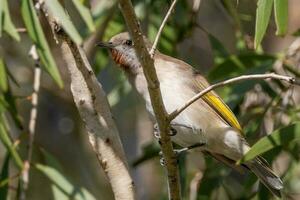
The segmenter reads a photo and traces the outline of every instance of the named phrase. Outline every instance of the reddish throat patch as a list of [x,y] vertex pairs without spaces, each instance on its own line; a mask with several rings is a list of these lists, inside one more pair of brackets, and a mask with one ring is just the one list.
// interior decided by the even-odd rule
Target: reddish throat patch
[[121,66],[126,66],[125,59],[123,55],[118,51],[114,49],[112,49],[111,52],[113,60],[118,64],[123,65]]

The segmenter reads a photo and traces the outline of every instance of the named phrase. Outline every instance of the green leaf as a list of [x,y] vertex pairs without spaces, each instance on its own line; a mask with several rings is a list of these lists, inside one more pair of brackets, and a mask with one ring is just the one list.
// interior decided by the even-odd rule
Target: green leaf
[[222,62],[214,66],[210,71],[208,75],[208,80],[212,81],[225,79],[247,73],[245,71],[249,69],[259,67],[266,64],[271,66],[272,62],[274,62],[276,58],[272,56],[265,54],[245,53],[247,54],[233,55],[229,56],[225,58]]
[[6,73],[6,69],[5,64],[2,58],[0,58],[0,89],[4,92],[6,92],[8,89],[7,77]]
[[3,121],[2,119],[0,122],[0,139],[7,150],[10,154],[14,160],[17,167],[21,170],[23,169],[23,163],[19,155],[11,141],[4,126]]
[[285,146],[294,141],[300,139],[300,122],[293,124],[280,129],[275,130],[273,133],[262,138],[256,143],[251,148],[238,163],[242,163],[250,160],[256,157],[257,156],[262,154],[276,147],[281,146]]
[[6,111],[6,110],[9,105],[6,101],[3,94],[0,94],[0,114],[2,114],[2,112]]
[[288,0],[274,0],[274,5],[275,19],[277,28],[276,35],[282,36],[286,34],[288,23]]
[[[187,164],[186,159],[187,161],[186,154],[187,153],[181,153],[183,154],[179,154],[178,158],[178,162],[179,172],[180,180],[181,192],[182,196],[186,196],[187,192],[188,192],[187,188],[188,178],[187,168]],[[178,148],[183,148],[179,146]]]
[[[6,111],[10,113],[12,118],[16,124],[18,128],[23,129],[23,127],[22,123],[21,118],[17,110],[16,101],[15,97],[12,94],[11,89],[9,85],[7,85],[7,90],[3,92],[3,90],[0,94],[0,114]],[[8,69],[7,72],[9,72]],[[0,76],[1,78],[1,73]],[[9,73],[8,74],[9,76]]]
[[8,70],[6,71],[8,76],[13,83],[18,87],[20,88],[21,87],[17,80],[12,73]]
[[4,10],[4,1],[6,0],[0,0],[0,37],[2,37],[3,25]]
[[236,5],[234,1],[230,0],[222,0],[222,2],[224,5],[224,6],[228,13],[233,19],[237,29],[240,29],[241,25],[240,19],[238,11],[238,9],[236,9]]
[[29,35],[33,42],[36,46],[37,50],[37,52],[43,65],[48,72],[58,85],[61,89],[63,86],[63,82],[61,78],[55,62],[53,57],[52,56],[51,52],[44,34],[40,23],[36,14],[34,6],[32,1],[30,0],[22,0],[21,10],[22,12],[23,19]]
[[72,0],[73,3],[76,8],[84,21],[91,32],[94,32],[95,31],[95,27],[91,13],[89,9],[83,5],[84,2],[79,1],[81,0]]
[[62,171],[62,168],[60,164],[56,158],[55,157],[55,156],[48,152],[44,149],[41,148],[41,151],[43,155],[45,158],[45,160],[47,164],[48,165],[58,170],[58,171]]
[[[0,178],[1,182],[3,180],[8,180],[9,172],[9,161],[10,157],[9,154],[7,154],[4,160],[4,161],[1,172]],[[0,199],[5,200],[7,199],[8,189],[8,184],[4,184],[3,186],[0,186]]]
[[270,19],[272,8],[273,0],[258,0],[257,6],[256,17],[255,37],[255,41],[254,45],[256,49],[257,49],[261,42],[263,38],[265,33]]
[[45,3],[46,7],[47,7],[49,12],[54,16],[58,24],[62,26],[67,34],[68,34],[75,43],[79,45],[80,44],[82,43],[82,39],[80,35],[73,24],[69,17],[64,10],[64,9],[57,0],[46,0]]
[[229,54],[227,50],[224,46],[221,41],[216,38],[216,37],[211,34],[207,32],[206,32],[208,36],[210,43],[212,47],[214,59],[214,63],[216,64],[220,64],[224,59],[225,58],[229,56]]
[[52,188],[54,195],[54,199],[67,200],[71,199],[78,200],[95,200],[96,198],[89,192],[84,188],[74,186],[66,177],[57,170],[56,169],[49,166],[44,165],[40,164],[35,164],[36,169],[43,173],[52,183]]
[[2,29],[6,32],[14,39],[17,41],[20,41],[20,37],[17,30],[14,25],[11,19],[8,5],[7,0],[0,0],[0,38],[2,35]]

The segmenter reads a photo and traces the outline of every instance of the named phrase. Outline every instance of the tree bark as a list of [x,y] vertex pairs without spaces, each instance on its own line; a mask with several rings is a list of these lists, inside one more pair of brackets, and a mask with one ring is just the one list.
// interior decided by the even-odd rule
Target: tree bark
[[161,138],[161,147],[167,173],[168,180],[169,198],[173,200],[181,199],[180,188],[179,172],[177,162],[177,158],[174,152],[170,136],[170,122],[168,119],[168,114],[165,109],[162,98],[159,83],[156,72],[154,66],[154,61],[151,57],[145,44],[142,33],[131,2],[130,0],[119,0],[121,10],[127,25],[129,31],[133,41],[135,50],[138,56],[140,62],[143,68],[144,75],[147,81],[151,102],[159,129]]

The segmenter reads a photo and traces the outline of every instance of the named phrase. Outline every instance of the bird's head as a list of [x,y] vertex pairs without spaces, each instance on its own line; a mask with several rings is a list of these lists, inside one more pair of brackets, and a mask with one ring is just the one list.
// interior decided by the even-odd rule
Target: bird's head
[[[116,35],[112,37],[109,41],[110,42],[100,42],[97,46],[109,49],[111,53],[113,60],[123,68],[121,69],[123,69],[132,73],[136,73],[139,69],[141,66],[135,51],[133,42],[132,41],[128,32],[124,32]],[[148,42],[145,38],[146,43],[147,47]]]

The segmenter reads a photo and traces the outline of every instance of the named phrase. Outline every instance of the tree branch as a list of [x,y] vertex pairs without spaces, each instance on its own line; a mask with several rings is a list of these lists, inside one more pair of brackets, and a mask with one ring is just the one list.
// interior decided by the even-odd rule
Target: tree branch
[[229,84],[242,81],[245,80],[266,79],[275,79],[285,81],[290,83],[291,84],[295,84],[299,85],[300,83],[296,81],[296,79],[292,77],[281,75],[279,75],[274,73],[271,73],[267,74],[261,74],[249,75],[245,75],[229,79],[215,84],[211,85],[193,97],[182,106],[174,111],[169,115],[169,120],[171,121],[175,118],[183,111],[193,103],[209,92],[217,88],[222,87]]
[[34,73],[33,88],[33,92],[31,96],[31,101],[32,107],[30,112],[29,129],[28,148],[27,158],[24,162],[24,168],[22,172],[22,186],[21,190],[20,199],[25,200],[26,198],[26,192],[28,188],[29,182],[30,162],[31,164],[33,147],[36,125],[37,113],[38,99],[38,95],[40,87],[41,71],[39,60],[39,57],[37,53],[35,45],[32,45],[29,54],[31,56],[35,63]]
[[85,125],[89,136],[89,140],[93,148],[97,155],[98,159],[108,178],[112,187],[114,194],[116,200],[131,200],[135,199],[135,195],[133,182],[130,176],[122,145],[120,140],[118,131],[111,114],[108,102],[105,93],[92,70],[82,49],[65,36],[63,37],[61,46],[63,54],[62,55],[67,65],[71,79],[71,89],[76,106]]
[[168,116],[164,106],[157,76],[154,66],[154,62],[149,53],[144,41],[143,35],[142,35],[139,23],[134,12],[132,4],[130,0],[119,0],[121,10],[134,43],[134,47],[143,69],[144,74],[148,85],[148,89],[154,113],[158,124],[161,137],[161,146],[167,172],[169,193],[169,198],[173,200],[181,199],[180,190],[180,186],[178,170],[176,155],[174,153],[170,135],[169,136],[170,130]]
[[71,80],[71,90],[75,104],[84,123],[89,137],[89,141],[93,149],[96,154],[100,164],[105,172],[110,183],[116,200],[136,200],[133,181],[129,173],[128,166],[120,139],[118,130],[111,114],[109,104],[107,100],[106,95],[101,85],[98,81],[92,69],[82,48],[71,41],[71,40],[60,27],[58,27],[53,17],[47,13],[47,18],[51,27],[54,31],[61,46],[62,54],[69,72]]
[[203,177],[203,172],[199,171],[200,172],[197,172],[193,178],[190,183],[190,191],[189,200],[197,200],[198,192],[199,186],[200,188],[200,183]]
[[172,4],[171,5],[162,22],[158,31],[155,39],[151,49],[149,53],[152,58],[153,58],[154,55],[158,44],[158,42],[164,27],[169,17],[170,16],[173,9],[174,8],[177,1],[178,0],[173,0]]
[[25,28],[17,28],[17,32],[20,33],[27,33],[27,29]]

